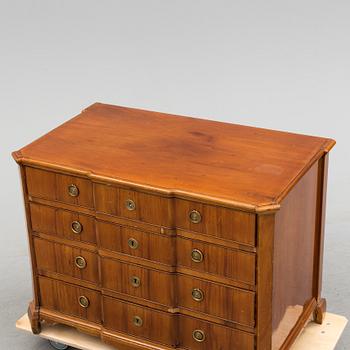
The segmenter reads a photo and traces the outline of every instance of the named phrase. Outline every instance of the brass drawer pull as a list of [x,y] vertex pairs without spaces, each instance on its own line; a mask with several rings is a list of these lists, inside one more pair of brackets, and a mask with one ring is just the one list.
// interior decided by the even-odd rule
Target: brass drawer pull
[[69,195],[73,197],[77,197],[79,195],[79,191],[78,187],[74,184],[72,184],[68,186],[68,191]]
[[196,302],[200,302],[203,301],[204,297],[204,293],[201,289],[197,288],[194,288],[192,291],[192,296],[193,300],[198,301]]
[[129,238],[128,241],[128,246],[132,249],[137,249],[139,246],[139,244],[137,240],[133,238]]
[[143,325],[143,321],[141,317],[137,316],[134,316],[133,319],[133,324],[138,327],[141,327]]
[[130,211],[134,211],[136,209],[136,205],[134,201],[130,199],[127,199],[125,202],[125,204],[126,208]]
[[130,278],[130,282],[133,287],[139,287],[141,283],[141,282],[140,278],[136,276],[133,276]]
[[84,308],[88,308],[90,304],[90,303],[89,299],[85,296],[80,296],[78,299],[79,305]]
[[191,222],[196,224],[201,222],[202,218],[200,212],[196,210],[192,210],[189,214],[189,218]]
[[73,221],[71,224],[71,228],[73,232],[73,233],[77,234],[80,234],[82,232],[83,228],[82,224],[78,221]]
[[199,263],[203,261],[204,257],[202,252],[198,249],[193,249],[191,253],[191,257],[193,262]]
[[204,331],[200,330],[194,330],[192,334],[193,335],[193,339],[198,342],[202,342],[205,341],[205,335]]
[[83,269],[85,268],[87,264],[85,258],[81,256],[77,256],[76,258],[75,256],[75,264],[79,269]]

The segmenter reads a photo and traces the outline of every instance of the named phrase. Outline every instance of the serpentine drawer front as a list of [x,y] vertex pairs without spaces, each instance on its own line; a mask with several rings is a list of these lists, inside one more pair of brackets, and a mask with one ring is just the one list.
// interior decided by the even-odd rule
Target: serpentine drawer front
[[34,284],[34,298],[27,309],[33,332],[38,334],[44,321],[66,324],[96,336],[121,350],[266,350],[289,349],[309,317],[321,324],[326,305],[321,296],[322,261],[328,153],[335,143],[332,139],[307,136],[95,103],[71,120],[13,154],[21,170]]

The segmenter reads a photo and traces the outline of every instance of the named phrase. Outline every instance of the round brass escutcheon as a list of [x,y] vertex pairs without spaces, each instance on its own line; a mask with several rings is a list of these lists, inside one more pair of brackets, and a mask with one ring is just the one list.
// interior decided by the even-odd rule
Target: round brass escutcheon
[[80,296],[78,299],[79,305],[84,308],[85,308],[89,307],[90,303],[89,299],[85,296]]
[[199,263],[203,261],[204,257],[202,252],[198,249],[193,249],[191,253],[191,257],[193,262]]
[[68,186],[68,191],[69,195],[73,197],[77,197],[79,195],[79,191],[78,187],[74,184],[72,184]]
[[86,261],[83,256],[79,256],[75,257],[75,265],[80,269],[84,269],[86,266]]
[[137,316],[134,316],[133,319],[133,324],[138,327],[141,327],[143,325],[143,321],[141,317]]
[[125,202],[125,204],[126,208],[130,211],[132,211],[136,209],[136,205],[134,201],[130,199],[127,199]]
[[128,246],[132,249],[137,249],[139,246],[139,244],[137,240],[133,238],[129,238],[128,241]]
[[130,276],[130,282],[133,287],[139,287],[141,283],[141,282],[140,278],[136,276],[132,276],[131,278]]
[[205,335],[204,331],[200,330],[194,330],[192,334],[193,334],[193,339],[198,342],[202,342],[205,341]]
[[191,222],[196,224],[201,222],[202,218],[200,212],[196,210],[192,210],[189,214],[189,218]]
[[200,302],[203,301],[204,297],[204,293],[201,289],[197,288],[194,288],[192,291],[192,296],[193,300],[198,301],[196,302]]
[[71,228],[74,233],[79,234],[82,232],[83,228],[82,224],[78,221],[73,221],[71,224]]

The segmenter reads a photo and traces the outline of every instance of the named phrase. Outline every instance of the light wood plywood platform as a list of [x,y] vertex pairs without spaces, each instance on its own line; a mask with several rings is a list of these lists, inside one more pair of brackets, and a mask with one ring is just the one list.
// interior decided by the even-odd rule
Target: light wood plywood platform
[[[345,317],[330,313],[326,313],[325,319],[322,325],[311,322],[306,326],[294,345],[290,350],[333,350],[337,343],[348,321]],[[42,331],[39,336],[43,338],[71,346],[83,350],[115,350],[115,348],[102,343],[98,338],[81,333],[74,328],[62,325],[55,325],[51,326],[43,326]],[[31,328],[27,314],[24,314],[16,323],[16,328],[26,331],[31,332]]]

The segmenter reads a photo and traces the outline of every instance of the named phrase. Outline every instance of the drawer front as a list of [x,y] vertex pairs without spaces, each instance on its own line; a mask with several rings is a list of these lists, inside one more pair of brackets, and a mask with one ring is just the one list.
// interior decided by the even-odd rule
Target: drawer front
[[229,287],[209,282],[183,275],[179,275],[177,278],[178,286],[178,302],[179,306],[222,318],[226,320],[236,322],[243,325],[254,327],[254,303],[255,297],[253,292],[247,291],[241,289]]
[[101,323],[101,304],[99,292],[94,291],[89,289],[76,286],[48,278],[44,277],[39,277],[40,303],[41,307],[68,315],[84,319],[99,324]]
[[34,203],[30,203],[30,212],[31,216],[32,230],[36,232],[43,233],[71,240],[96,244],[96,239],[94,218],[93,217],[65,210]]
[[112,215],[118,216],[153,224],[168,227],[173,227],[173,219],[172,200],[168,198],[120,188],[114,186],[98,184],[94,184],[96,206],[96,210],[102,212]]
[[102,257],[101,263],[102,287],[111,290],[121,293],[144,299],[167,306],[174,306],[175,275],[150,269],[143,268],[137,265],[123,263],[117,260]]
[[97,221],[97,228],[100,248],[117,252],[169,265],[175,265],[175,240],[168,236],[154,234],[142,231],[134,228]]
[[63,202],[69,204],[91,208],[94,207],[93,203],[92,184],[90,180],[85,179],[78,177],[60,174],[53,172],[26,167],[26,172],[27,188],[29,196],[55,201]]
[[218,246],[193,240],[177,237],[177,265],[185,267],[195,270],[212,274],[220,275],[234,280],[254,285],[255,283],[255,254]]
[[35,237],[34,240],[34,247],[37,266],[39,273],[50,272],[71,276],[71,277],[87,281],[97,284],[99,282],[97,254],[92,252],[49,241]]
[[109,297],[103,296],[104,322],[104,327],[109,330],[122,332],[134,336],[147,339],[156,342],[172,346],[176,346],[176,316],[164,312],[158,311],[128,303]]
[[235,241],[241,243],[253,246],[255,245],[255,214],[245,212],[226,208],[178,199],[176,199],[176,226],[181,229],[193,231],[214,236],[218,238]]
[[180,347],[183,348],[193,350],[254,350],[254,335],[245,332],[199,320],[191,317],[181,316],[179,322]]

